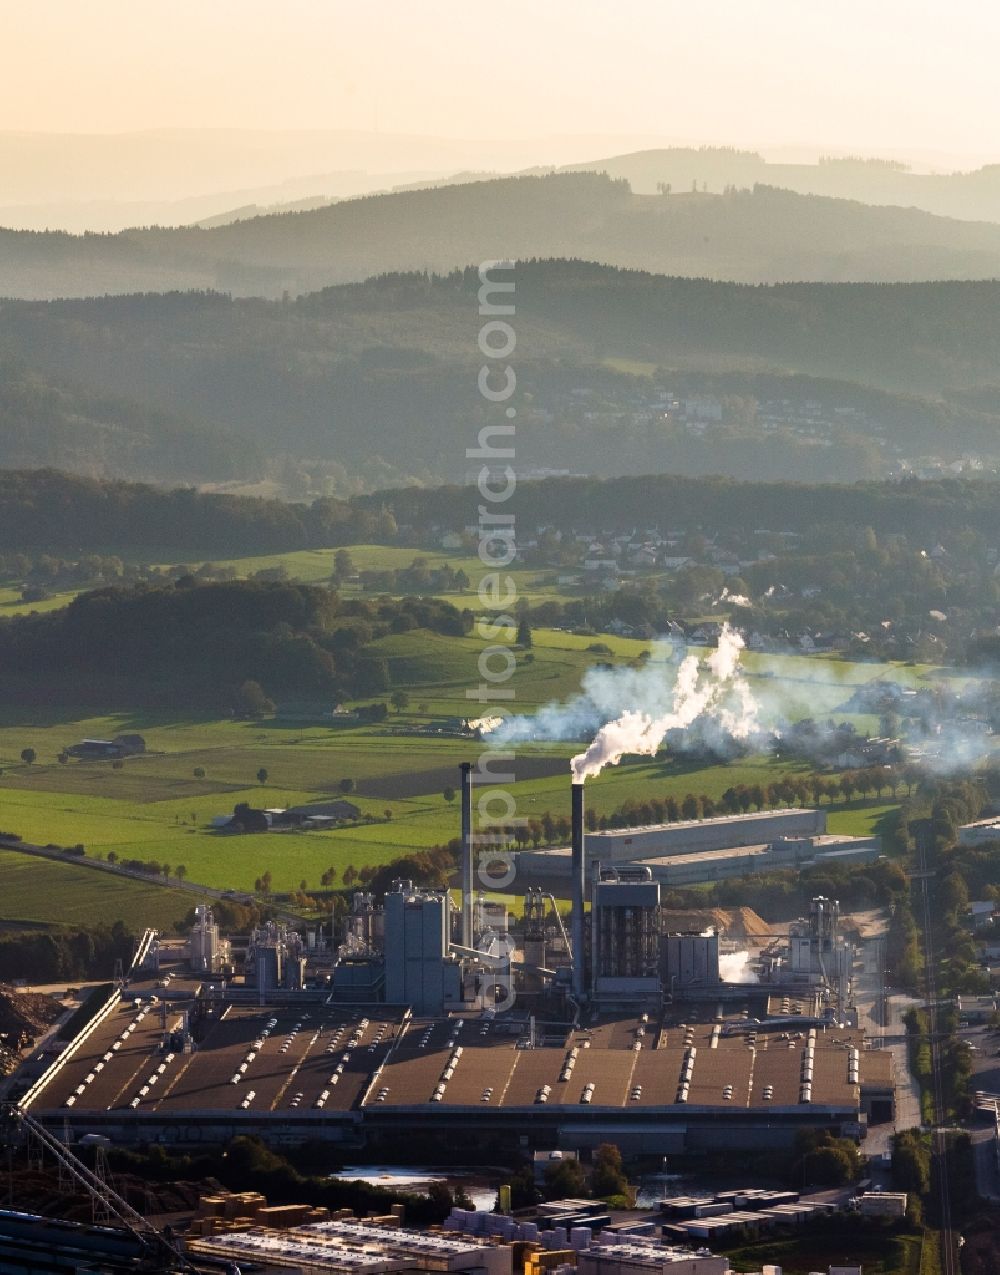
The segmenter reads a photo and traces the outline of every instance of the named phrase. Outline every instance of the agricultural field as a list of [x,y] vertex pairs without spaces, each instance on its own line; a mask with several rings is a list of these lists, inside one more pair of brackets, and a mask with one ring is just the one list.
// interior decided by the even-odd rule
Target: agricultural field
[[[357,571],[393,571],[409,567],[416,557],[423,559],[431,570],[447,564],[455,571],[464,570],[473,582],[484,571],[479,559],[462,551],[449,551],[434,547],[359,544],[355,545],[236,557],[170,552],[168,548],[141,554],[141,560],[168,570],[182,565],[193,569],[209,562],[220,568],[231,568],[239,578],[248,578],[259,571],[285,570],[288,580],[308,584],[330,584],[334,567],[334,556],[341,547],[347,550]],[[536,570],[513,565],[507,570],[515,581],[518,596],[534,605],[544,601],[565,601],[582,591],[557,585],[556,578],[561,572],[555,568]],[[0,580],[0,617],[52,611],[68,604],[81,589],[58,591],[42,601],[22,602],[20,581]],[[476,605],[474,588],[461,591],[442,592],[435,595],[461,608]],[[340,584],[337,591],[345,598],[373,596],[361,589],[357,583],[347,581]],[[102,546],[99,552],[129,561],[137,561],[135,553],[115,546]],[[65,549],[66,558],[75,558],[79,550]]]
[[895,814],[899,809],[898,803],[886,803],[880,800],[856,801],[831,809],[828,815],[828,828],[831,833],[853,836],[865,836],[880,835],[884,837],[893,827]]
[[[382,638],[379,644],[393,671],[394,684],[407,686],[411,702],[378,726],[301,722],[218,720],[163,712],[80,719],[8,706],[0,711],[0,827],[37,844],[84,845],[90,858],[139,858],[184,868],[187,880],[215,888],[249,890],[262,873],[270,870],[275,890],[318,889],[323,872],[382,864],[410,851],[448,842],[458,835],[459,803],[444,790],[458,788],[458,762],[476,756],[482,744],[428,731],[435,719],[484,711],[465,691],[478,683],[479,642],[418,632]],[[588,783],[588,805],[599,814],[610,813],[628,799],[705,794],[718,798],[729,786],[767,784],[797,765],[765,754],[711,766],[689,758],[663,754],[654,759],[629,759]],[[840,710],[858,683],[888,675],[917,684],[929,670],[791,656],[747,655],[744,662],[754,693],[781,705],[788,715],[845,716]],[[611,636],[596,640],[554,630],[535,630],[532,650],[519,653],[511,710],[530,714],[543,704],[574,695],[586,670],[599,661],[621,668],[633,662],[650,644]],[[281,831],[245,836],[219,834],[211,822],[243,801],[258,807],[281,807],[345,795],[361,810],[361,821],[324,831]],[[519,744],[515,797],[519,813],[527,817],[568,814],[568,759],[580,744]],[[125,731],[142,733],[149,750],[115,770],[109,762],[57,762],[59,751],[84,737],[108,738]],[[896,807],[884,799],[832,807],[830,830],[860,834],[882,830]],[[73,867],[73,883],[86,883],[79,906],[86,912],[92,894],[109,893],[107,912],[127,905],[110,890],[117,880],[84,867]],[[149,900],[170,892],[152,883],[127,903],[130,916],[146,920]],[[651,662],[663,661],[663,677],[673,678],[668,652],[652,650]],[[20,759],[24,748],[33,748],[37,757],[30,766]],[[0,908],[0,921],[14,917],[7,900]],[[79,885],[60,885],[74,900]],[[23,900],[16,915],[28,916]]]
[[26,602],[22,600],[21,589],[12,584],[5,587],[0,587],[0,618],[33,613],[40,613],[56,610],[68,604],[76,594],[76,590],[53,593],[51,597],[36,602]]
[[188,913],[197,900],[196,894],[158,886],[70,864],[40,858],[6,849],[0,849],[0,930],[56,926],[110,925],[122,918],[134,928],[150,925],[168,931]]
[[[357,571],[391,571],[409,567],[416,557],[423,559],[430,571],[447,564],[455,571],[463,570],[474,583],[484,570],[478,557],[459,550],[446,550],[436,547],[393,546],[362,544],[342,546],[349,553]],[[212,559],[219,565],[230,567],[242,578],[261,570],[284,568],[290,579],[306,583],[322,583],[330,580],[337,548],[235,558]],[[568,599],[574,592],[556,585],[556,577],[563,573],[556,568],[528,569],[514,564],[505,570],[515,581],[518,596],[534,604],[544,601]],[[443,592],[436,595],[460,607],[474,605],[475,591],[471,588],[464,591]],[[345,597],[365,596],[355,583],[345,582],[337,590]]]

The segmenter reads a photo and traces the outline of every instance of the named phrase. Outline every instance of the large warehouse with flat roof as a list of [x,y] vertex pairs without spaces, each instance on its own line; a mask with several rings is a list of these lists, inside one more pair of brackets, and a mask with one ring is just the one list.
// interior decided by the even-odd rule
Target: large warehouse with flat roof
[[[863,1033],[815,1018],[811,1000],[779,1014],[762,989],[748,988],[745,1003],[685,1005],[661,1015],[601,1014],[579,1027],[536,1023],[511,1015],[419,1018],[390,1006],[344,1007],[307,994],[266,1005],[218,996],[161,1006],[120,997],[62,1053],[21,1100],[34,1116],[59,1128],[67,1118],[76,1134],[103,1132],[120,1141],[209,1142],[252,1131],[276,1143],[324,1137],[357,1147],[423,1131],[459,1146],[474,1126],[477,1136],[520,1145],[586,1147],[609,1139],[630,1150],[657,1153],[788,1144],[802,1127],[822,1127],[863,1138],[867,1123],[893,1118],[892,1055],[867,1048]],[[192,1034],[181,1039],[175,1027],[189,1014]]]
[[[596,863],[616,867],[633,864],[649,870],[650,878],[665,885],[697,884],[772,870],[806,866],[816,862],[863,862],[881,855],[881,838],[829,834],[826,830],[826,811],[816,808],[790,809],[682,821],[632,828],[587,832],[585,840],[585,854],[588,866]],[[552,882],[571,877],[572,851],[570,847],[520,851],[517,860],[518,875],[524,879]]]

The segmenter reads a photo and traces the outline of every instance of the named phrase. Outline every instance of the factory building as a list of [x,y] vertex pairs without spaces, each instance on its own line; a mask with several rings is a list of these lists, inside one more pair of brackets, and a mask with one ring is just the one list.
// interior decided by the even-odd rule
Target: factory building
[[594,973],[595,978],[641,978],[655,975],[658,963],[660,920],[660,887],[640,873],[622,874],[611,868],[611,880],[605,874],[595,887],[593,905],[596,958]]
[[[810,837],[826,835],[826,810],[791,808],[749,814],[714,817],[701,820],[686,820],[637,828],[591,831],[587,833],[588,854],[606,864],[618,864],[670,855],[701,853],[741,846],[757,845],[782,838]],[[553,851],[525,852],[519,858],[519,863],[530,862],[533,855],[569,854],[567,849]]]
[[[526,891],[522,941],[514,972],[522,991],[537,996],[555,993],[567,1013],[587,1002],[656,1008],[667,995],[701,996],[724,987],[719,975],[719,936],[712,933],[662,935],[660,902],[662,883],[681,884],[838,857],[878,855],[878,838],[836,838],[823,833],[783,837],[768,845],[705,849],[729,838],[756,835],[769,821],[788,830],[823,827],[824,812],[797,810],[676,825],[637,834],[646,852],[654,848],[653,834],[690,852],[625,862],[605,862],[597,853],[619,853],[609,834],[585,833],[584,785],[571,784],[571,844],[569,852],[521,852],[517,858],[519,878],[526,864],[558,860],[569,872],[570,919],[564,928],[555,899],[531,884]],[[514,941],[508,936],[506,908],[476,897],[472,890],[472,767],[462,766],[462,902],[456,909],[448,892],[397,882],[380,907],[369,894],[357,893],[332,980],[336,1000],[355,1002],[382,1000],[426,1014],[483,1009],[492,1003],[490,988],[497,980],[510,986]],[[837,916],[821,909],[816,914],[827,927],[819,937],[806,921],[792,929],[789,951],[770,953],[767,969],[772,981],[805,983],[830,989],[839,1004],[849,984],[852,951],[837,934]],[[614,834],[627,849],[628,835]],[[586,897],[589,880],[591,903],[588,915]]]
[[231,953],[229,941],[220,937],[219,928],[209,907],[200,903],[195,909],[195,923],[189,936],[187,952],[189,964],[193,970],[213,974],[220,974],[231,966]]
[[702,1252],[694,1252],[679,1247],[633,1242],[594,1244],[576,1254],[576,1269],[579,1275],[727,1275],[731,1267],[727,1258]]
[[256,988],[260,1002],[265,1004],[268,994],[278,989],[297,990],[304,986],[306,960],[304,943],[301,934],[280,922],[270,921],[251,933],[245,963],[245,978],[247,985]]
[[351,1221],[329,1221],[277,1231],[261,1227],[193,1240],[187,1247],[191,1255],[210,1257],[236,1264],[255,1265],[312,1273],[335,1272],[339,1275],[443,1275],[450,1272],[467,1272],[471,1275],[512,1275],[513,1249],[470,1237],[459,1237],[403,1228],[384,1228]]
[[975,846],[1000,841],[1000,816],[995,815],[958,827],[958,841],[961,846]]
[[649,874],[641,870],[619,873],[617,869],[611,868],[602,873],[592,892],[592,994],[596,997],[623,995],[639,999],[659,995],[660,903],[659,885],[649,879]]
[[[48,1122],[62,1122],[71,1108],[75,1129],[130,1140],[223,1141],[245,1131],[285,1144],[315,1137],[373,1150],[396,1145],[401,1129],[439,1138],[443,1149],[461,1151],[474,1127],[503,1145],[587,1149],[609,1139],[630,1152],[660,1155],[790,1145],[803,1128],[826,1128],[860,1140],[869,1121],[890,1120],[893,1108],[892,1055],[867,1047],[829,990],[844,962],[837,904],[819,898],[768,974],[800,985],[795,995],[720,980],[720,940],[716,932],[662,934],[660,890],[649,863],[599,865],[585,832],[584,786],[573,783],[569,933],[554,909],[558,938],[548,939],[545,897],[537,889],[527,895],[523,950],[512,963],[506,915],[464,890],[460,909],[453,906],[450,893],[399,881],[379,903],[360,891],[329,981],[305,986],[306,947],[299,934],[274,921],[250,935],[244,983],[206,984],[198,968],[170,984],[170,1000],[189,1015],[195,1049],[184,1054],[164,1039],[161,1011],[132,1000],[161,994],[155,971],[131,980],[28,1090],[25,1105]],[[545,1015],[527,997],[507,1014],[489,980],[514,966]],[[211,917],[200,913],[190,949],[198,960],[214,961]],[[463,815],[463,883],[471,881],[471,822]],[[463,808],[471,805],[471,774],[463,767]],[[586,865],[591,864],[592,908],[585,908]]]
[[385,921],[384,908],[377,903],[371,892],[357,891],[352,895],[352,908],[346,923],[345,943],[353,954],[360,955],[381,951],[384,939]]
[[451,902],[447,891],[415,890],[411,881],[397,882],[396,888],[385,896],[385,930],[389,940],[385,946],[385,999],[390,1004],[411,1006],[417,1014],[438,1014],[449,1007],[458,1007],[462,999],[462,968],[459,958],[450,956]]
[[892,1054],[867,1047],[864,1033],[767,994],[764,988],[746,987],[719,1019],[719,1001],[682,1003],[658,1012],[616,1009],[587,1014],[583,1024],[535,1028],[527,1014],[423,1017],[386,1006],[354,1008],[286,991],[263,1007],[237,997],[190,1001],[195,1048],[186,1053],[164,1037],[160,1014],[120,998],[67,1046],[21,1100],[31,1115],[57,1130],[70,1118],[75,1138],[96,1132],[119,1142],[217,1143],[251,1132],[279,1146],[320,1138],[376,1157],[399,1147],[401,1137],[434,1137],[445,1156],[460,1155],[473,1133],[501,1148],[586,1150],[611,1140],[627,1154],[696,1154],[736,1149],[789,1148],[800,1130],[821,1128],[861,1140],[869,1124],[893,1119]]
[[436,1015],[452,1010],[493,1007],[504,1002],[510,983],[511,947],[505,906],[476,896],[473,885],[472,763],[461,764],[461,904],[455,909],[448,891],[415,886],[411,881],[396,881],[379,908],[370,894],[355,893],[347,932],[332,973],[332,993],[338,1001],[379,1001],[412,1007],[416,1013]]
[[664,968],[664,983],[673,995],[695,986],[710,988],[718,984],[720,980],[719,951],[719,935],[714,931],[700,932],[672,933],[664,936],[663,946]]
[[665,885],[676,886],[707,883],[756,873],[793,868],[802,868],[818,864],[859,863],[877,859],[881,853],[880,837],[823,836],[784,838],[762,845],[740,847],[646,859],[642,861],[649,869],[653,877]]
[[[764,871],[823,863],[865,862],[880,856],[881,844],[879,837],[834,836],[826,832],[826,811],[819,809],[789,809],[625,829],[588,832],[586,838],[585,875],[596,861],[606,866],[640,864],[648,869],[652,879],[666,886],[698,884]],[[556,881],[575,876],[574,846],[521,852],[517,861],[519,875],[523,880]]]
[[789,942],[789,966],[793,975],[814,982],[825,980],[831,982],[846,981],[850,974],[852,950],[839,933],[840,910],[838,902],[819,896],[811,901],[809,918],[797,921],[790,927]]

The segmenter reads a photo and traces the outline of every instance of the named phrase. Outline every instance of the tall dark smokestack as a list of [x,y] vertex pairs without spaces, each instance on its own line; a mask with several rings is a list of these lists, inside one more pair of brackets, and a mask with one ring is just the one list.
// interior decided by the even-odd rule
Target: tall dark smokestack
[[584,783],[572,783],[571,788],[572,799],[571,818],[572,823],[571,846],[571,937],[573,951],[572,982],[574,996],[579,1000],[585,995],[586,981],[584,950],[585,835],[584,828]]
[[462,893],[460,941],[463,947],[471,948],[474,940],[473,931],[473,839],[472,825],[473,782],[472,778],[473,764],[468,761],[460,764],[461,780],[461,830],[462,852]]

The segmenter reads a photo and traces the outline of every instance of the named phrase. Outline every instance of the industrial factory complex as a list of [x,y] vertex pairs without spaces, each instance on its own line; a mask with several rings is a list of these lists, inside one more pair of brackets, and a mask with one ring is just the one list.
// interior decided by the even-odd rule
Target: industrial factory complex
[[[613,865],[642,864],[651,879],[667,886],[698,884],[775,869],[802,868],[819,863],[863,863],[879,857],[881,850],[880,838],[827,834],[824,809],[786,809],[775,811],[671,823],[636,829],[591,832],[587,836],[588,860]],[[527,878],[555,882],[570,876],[572,853],[570,847],[523,852],[518,858],[518,872]]]
[[130,974],[89,1024],[57,1054],[34,1060],[19,1102],[41,1124],[110,1136],[116,1141],[216,1142],[250,1131],[279,1144],[320,1137],[350,1147],[388,1148],[400,1135],[432,1134],[445,1145],[460,1146],[473,1124],[478,1140],[501,1147],[585,1149],[610,1139],[629,1151],[662,1155],[790,1143],[801,1128],[822,1127],[860,1140],[870,1124],[893,1120],[893,1057],[870,1046],[852,1011],[852,949],[841,933],[837,903],[818,897],[807,915],[747,973],[756,982],[727,982],[720,974],[725,939],[716,931],[674,932],[665,927],[653,864],[686,860],[696,863],[776,837],[779,844],[825,845],[822,814],[807,809],[619,833],[584,834],[583,786],[573,785],[572,845],[566,853],[522,854],[521,860],[565,862],[571,903],[568,929],[542,886],[529,886],[519,933],[509,933],[506,909],[476,898],[472,886],[472,776],[468,765],[462,773],[463,859],[461,905],[447,892],[399,882],[381,900],[359,892],[338,945],[271,923],[230,946],[204,907],[183,950],[147,933]]

